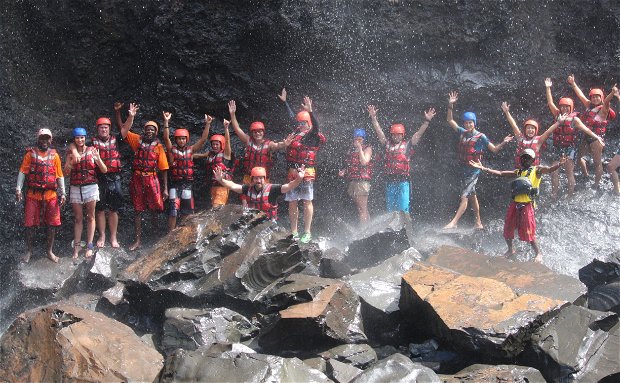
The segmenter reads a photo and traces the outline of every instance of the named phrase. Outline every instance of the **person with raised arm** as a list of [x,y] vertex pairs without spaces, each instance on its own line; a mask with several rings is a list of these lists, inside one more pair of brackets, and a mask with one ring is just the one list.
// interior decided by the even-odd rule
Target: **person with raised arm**
[[374,130],[380,142],[385,148],[383,169],[386,176],[386,187],[385,191],[387,211],[401,211],[410,214],[410,161],[414,151],[414,147],[418,144],[436,113],[435,109],[431,108],[425,111],[425,118],[417,132],[409,140],[405,140],[405,128],[403,124],[399,123],[391,124],[389,140],[386,137],[377,119],[377,113],[378,109],[370,104],[367,108],[372,124]]
[[538,134],[539,129],[539,125],[537,121],[533,119],[529,119],[524,122],[522,131],[518,126],[510,112],[510,105],[506,102],[502,102],[501,108],[512,130],[514,136],[517,142],[517,145],[515,159],[515,166],[519,167],[521,163],[520,158],[521,155],[525,149],[532,149],[535,153],[534,165],[537,166],[540,164],[540,155],[545,143]]
[[[582,91],[578,86],[573,75],[568,75],[568,82],[572,87],[578,98],[586,108],[586,111],[580,114],[580,118],[585,125],[603,140],[610,120],[615,119],[615,113],[610,107],[610,103],[617,89],[616,85],[613,86],[610,93],[605,97],[603,90],[599,88],[592,88],[589,92],[589,99],[585,97]],[[603,172],[603,163],[602,158],[603,146],[600,141],[589,136],[585,136],[579,145],[578,155],[578,159],[583,175],[589,177],[586,161],[583,157],[586,155],[591,154],[594,163],[595,173],[594,187],[599,188],[600,182]]]
[[163,140],[168,155],[169,169],[169,180],[170,187],[168,193],[168,230],[174,229],[177,224],[177,217],[180,222],[187,216],[194,212],[194,201],[192,189],[194,177],[194,157],[196,153],[204,147],[209,135],[210,126],[214,118],[205,113],[204,124],[204,128],[200,138],[194,145],[189,145],[190,134],[186,128],[178,127],[174,132],[174,145],[170,139],[169,128],[169,122],[173,115],[169,112],[163,112],[164,125],[163,126]]
[[[144,126],[142,135],[137,134],[130,131],[138,108],[137,104],[131,103],[129,109],[129,115],[126,121],[121,126],[121,135],[127,142],[134,152],[133,171],[130,183],[130,192],[135,212],[134,222],[135,230],[135,241],[129,248],[130,252],[141,248],[142,229],[141,225],[142,213],[147,210],[151,211],[153,227],[158,228],[157,213],[163,211],[165,201],[168,197],[168,171],[169,167],[165,150],[163,146],[157,138],[158,126],[155,121],[147,121]],[[158,172],[162,175],[163,189],[161,186],[158,177]],[[121,115],[119,110],[117,116]]]
[[[579,118],[578,113],[574,111],[574,103],[572,99],[567,97],[560,98],[557,106],[555,105],[551,91],[552,83],[551,78],[546,78],[545,81],[547,105],[551,113],[556,120],[560,114],[567,116],[562,121],[553,134],[553,148],[550,152],[553,157],[558,161],[560,157],[565,156],[569,159],[564,162],[562,167],[567,175],[568,187],[568,196],[572,197],[576,184],[574,170],[577,151],[577,132],[581,131],[591,138],[597,140],[604,147],[604,143],[601,137],[597,136],[594,132],[587,128]],[[559,169],[551,174],[552,182],[552,191],[551,196],[554,200],[558,198],[559,184]]]
[[345,177],[350,181],[347,190],[348,195],[352,198],[357,208],[360,225],[364,225],[369,221],[368,204],[368,199],[371,186],[370,181],[372,178],[372,147],[366,144],[366,131],[362,128],[356,128],[353,133],[353,143],[347,154],[346,161],[346,167],[338,172],[340,177]]
[[462,191],[460,197],[460,204],[453,218],[443,229],[449,229],[456,228],[460,219],[471,202],[475,217],[474,229],[483,229],[480,213],[480,208],[476,193],[475,186],[478,180],[480,173],[480,169],[471,165],[471,161],[480,162],[484,152],[487,149],[494,153],[498,153],[506,144],[512,140],[512,136],[508,135],[504,139],[500,144],[495,145],[488,139],[486,135],[477,130],[477,118],[475,113],[468,111],[463,114],[463,127],[460,127],[457,122],[453,119],[453,108],[458,99],[458,93],[454,91],[449,94],[447,118],[448,123],[455,133],[459,135],[458,149],[457,150],[458,160],[462,169]]

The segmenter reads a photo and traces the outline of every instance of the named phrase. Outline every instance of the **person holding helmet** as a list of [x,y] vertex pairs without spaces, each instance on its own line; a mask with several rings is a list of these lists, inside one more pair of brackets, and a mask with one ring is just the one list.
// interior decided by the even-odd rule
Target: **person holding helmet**
[[[601,146],[604,146],[603,139],[587,128],[579,118],[578,113],[574,111],[574,103],[572,99],[567,97],[560,98],[557,107],[555,104],[551,92],[552,82],[550,78],[546,78],[545,81],[547,104],[550,111],[556,120],[562,115],[562,121],[553,134],[553,149],[550,153],[556,158],[563,156],[569,157],[563,166],[567,176],[568,186],[568,196],[572,197],[576,184],[574,170],[577,149],[577,135],[579,129],[592,139],[599,141]],[[552,174],[552,198],[557,200],[559,187],[559,172],[557,171]]]
[[205,123],[202,135],[198,141],[193,145],[189,146],[189,131],[181,127],[176,129],[174,133],[174,146],[169,137],[169,124],[172,114],[168,112],[163,112],[164,123],[163,130],[163,139],[168,155],[170,170],[169,208],[168,213],[168,230],[175,229],[178,215],[180,220],[194,212],[194,200],[192,190],[192,186],[194,178],[194,156],[196,152],[202,149],[208,138],[210,127],[214,117],[205,114]]
[[[610,107],[610,103],[617,89],[616,85],[613,86],[611,92],[605,97],[603,90],[598,88],[590,89],[588,100],[575,82],[574,74],[568,75],[568,82],[572,87],[579,99],[586,108],[586,111],[581,114],[580,118],[586,126],[597,135],[603,139],[605,135],[609,120],[615,119],[615,113]],[[603,147],[599,141],[586,135],[579,145],[579,164],[584,176],[589,176],[586,162],[584,156],[590,154],[594,162],[595,172],[595,179],[594,184],[595,188],[599,187],[603,171],[602,155]]]
[[[156,122],[150,121],[145,123],[142,135],[131,132],[130,129],[138,109],[138,105],[131,103],[129,109],[129,116],[121,128],[121,135],[127,142],[134,152],[133,171],[130,183],[130,192],[135,212],[134,222],[135,230],[135,241],[128,249],[132,251],[141,248],[141,215],[147,209],[151,211],[153,225],[157,229],[157,212],[163,211],[163,201],[168,199],[168,179],[167,174],[169,167],[165,150],[157,138],[158,126]],[[159,185],[158,172],[162,175],[163,188]]]
[[559,161],[550,167],[533,165],[537,155],[532,148],[525,148],[520,156],[520,164],[517,169],[508,171],[501,171],[488,168],[483,166],[480,160],[470,160],[470,166],[497,176],[515,178],[511,185],[512,191],[512,198],[506,214],[503,235],[508,247],[504,257],[512,257],[515,253],[513,246],[514,230],[518,230],[519,240],[529,242],[535,254],[534,262],[542,263],[542,254],[536,238],[535,201],[538,195],[539,187],[543,174],[548,174],[558,169],[567,159],[564,155]]
[[[22,161],[18,174],[15,194],[17,203],[24,200],[24,219],[26,251],[20,260],[28,263],[33,253],[33,241],[36,227],[42,224],[47,226],[47,240],[46,257],[56,263],[60,260],[53,252],[56,229],[61,224],[60,207],[66,202],[65,185],[60,157],[56,151],[50,147],[52,142],[52,134],[49,128],[42,128],[38,130],[36,147],[27,149]],[[24,199],[23,192],[24,183],[28,189]],[[60,198],[58,198],[57,190],[59,190]]]
[[266,180],[267,173],[265,168],[261,167],[254,167],[251,171],[250,176],[251,178],[250,185],[241,185],[224,178],[224,172],[222,168],[218,167],[214,168],[214,179],[219,182],[222,186],[235,192],[246,196],[249,208],[260,210],[264,212],[270,220],[277,221],[277,198],[281,195],[286,193],[296,188],[303,180],[305,170],[302,164],[297,173],[295,179],[286,184],[281,185],[268,183]]
[[409,214],[410,206],[410,160],[414,152],[414,146],[418,144],[436,113],[435,108],[429,108],[425,113],[425,119],[416,133],[412,136],[410,140],[405,140],[405,128],[403,124],[392,124],[390,128],[390,140],[387,139],[377,119],[377,108],[370,104],[367,108],[374,130],[378,137],[381,144],[385,146],[384,163],[383,167],[387,182],[385,194],[386,198],[387,211],[402,211]]
[[524,150],[529,148],[535,152],[536,156],[533,164],[537,167],[540,163],[540,153],[545,146],[545,142],[541,140],[541,136],[538,135],[539,127],[538,122],[532,119],[529,119],[524,122],[522,131],[518,126],[511,114],[509,109],[510,105],[506,102],[502,102],[501,108],[505,115],[505,116],[511,127],[514,135],[517,141],[517,146],[515,158],[515,166],[519,167],[521,162],[520,157]]
[[96,226],[95,215],[95,208],[96,204],[99,199],[99,191],[97,173],[97,168],[100,173],[107,173],[107,167],[101,158],[97,149],[93,147],[86,146],[86,139],[87,133],[85,128],[81,127],[75,127],[72,133],[77,157],[70,151],[68,151],[64,172],[70,175],[70,200],[74,217],[74,238],[72,243],[73,251],[73,259],[77,259],[81,248],[81,238],[84,221],[86,221],[86,237],[87,249],[84,258],[89,259],[92,257],[94,249],[93,240]]
[[471,161],[476,162],[480,162],[483,154],[487,149],[494,153],[498,153],[505,145],[508,142],[512,140],[512,136],[506,136],[500,144],[495,145],[488,139],[486,135],[477,130],[477,118],[474,112],[465,112],[463,115],[463,127],[460,127],[457,122],[453,119],[453,108],[458,99],[458,93],[455,91],[449,93],[449,99],[447,117],[447,121],[452,129],[459,135],[458,150],[458,159],[463,171],[462,186],[462,191],[460,197],[460,203],[453,219],[443,229],[449,229],[456,228],[460,219],[466,210],[469,203],[471,203],[475,218],[474,229],[484,229],[481,221],[480,210],[475,188],[480,173],[480,169],[471,165]]
[[211,150],[206,153],[194,154],[194,159],[202,158],[206,159],[207,182],[210,187],[210,192],[212,209],[219,209],[228,202],[228,189],[220,184],[214,177],[214,169],[221,168],[224,179],[230,180],[232,176],[232,168],[233,164],[232,153],[229,130],[230,121],[224,119],[224,135],[216,134],[210,137]]
[[346,168],[339,171],[339,176],[346,177],[349,181],[347,192],[354,201],[357,208],[360,224],[363,225],[369,221],[368,204],[368,197],[371,186],[370,181],[372,177],[372,147],[365,144],[366,136],[366,131],[362,128],[354,129],[353,140],[353,144],[346,158]]

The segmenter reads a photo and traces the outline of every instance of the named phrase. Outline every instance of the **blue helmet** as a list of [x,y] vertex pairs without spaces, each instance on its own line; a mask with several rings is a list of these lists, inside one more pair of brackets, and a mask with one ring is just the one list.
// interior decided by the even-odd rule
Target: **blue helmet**
[[82,127],[77,127],[73,129],[73,137],[83,136],[86,137],[87,135],[86,129]]
[[365,129],[361,128],[359,128],[354,130],[354,138],[361,137],[365,139],[366,139],[366,133]]
[[474,125],[478,125],[477,124],[476,114],[473,112],[465,112],[463,115],[463,121],[468,121],[470,120],[474,122]]

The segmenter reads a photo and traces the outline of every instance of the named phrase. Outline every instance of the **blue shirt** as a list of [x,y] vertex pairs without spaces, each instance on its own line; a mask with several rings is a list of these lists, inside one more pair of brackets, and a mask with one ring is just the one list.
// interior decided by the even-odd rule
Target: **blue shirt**
[[[474,150],[483,152],[488,149],[488,146],[490,142],[488,138],[485,134],[482,134],[480,138],[476,142],[474,146]],[[463,176],[468,177],[480,173],[481,171],[480,169],[472,167],[468,165],[462,165],[463,171]],[[467,130],[459,126],[457,128],[457,133],[461,138],[461,135],[465,133],[468,138],[472,136],[479,133],[476,129],[470,134],[466,133]]]

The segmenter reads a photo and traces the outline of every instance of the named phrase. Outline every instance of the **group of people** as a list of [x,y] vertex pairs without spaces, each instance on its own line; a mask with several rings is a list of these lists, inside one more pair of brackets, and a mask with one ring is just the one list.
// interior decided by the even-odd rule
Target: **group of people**
[[[135,104],[129,104],[127,120],[121,120],[122,103],[114,103],[116,123],[120,131],[118,135],[111,134],[112,121],[104,116],[95,121],[97,132],[90,147],[86,145],[87,131],[82,127],[73,128],[73,140],[67,151],[64,170],[58,153],[51,148],[52,134],[49,128],[38,130],[36,147],[28,149],[18,173],[16,199],[21,202],[24,184],[28,187],[25,199],[26,252],[22,260],[27,261],[31,258],[34,229],[42,223],[48,226],[47,257],[57,263],[53,250],[55,228],[60,225],[60,207],[66,200],[63,171],[70,176],[70,197],[74,218],[73,258],[77,259],[85,247],[85,258],[91,258],[96,247],[105,247],[107,226],[111,247],[117,247],[118,211],[122,202],[120,142],[126,142],[134,153],[129,189],[134,210],[135,241],[128,250],[139,249],[142,244],[142,213],[150,211],[155,222],[167,203],[168,229],[172,229],[194,211],[193,183],[195,159],[205,159],[212,208],[216,209],[228,203],[229,190],[240,194],[243,206],[261,210],[271,219],[277,220],[278,197],[282,195],[287,202],[292,236],[304,244],[311,241],[317,154],[326,141],[314,114],[311,99],[305,96],[299,112],[294,112],[287,101],[287,93],[284,88],[279,96],[294,124],[293,132],[277,143],[265,137],[265,124],[259,121],[252,122],[246,134],[237,120],[235,100],[228,103],[230,120],[223,119],[224,134],[209,135],[213,117],[205,115],[202,136],[192,145],[188,129],[178,126],[170,136],[171,113],[163,112],[162,144],[158,137],[159,125],[154,121],[145,122],[141,135],[130,131],[139,107]],[[454,120],[453,110],[458,98],[458,92],[450,92],[448,99],[447,122],[458,136],[457,156],[462,168],[462,188],[458,210],[444,229],[455,228],[469,205],[473,208],[476,228],[483,229],[475,186],[482,171],[514,178],[512,200],[506,215],[504,234],[508,247],[507,256],[514,254],[512,243],[516,229],[520,239],[530,243],[538,261],[543,260],[535,235],[534,203],[542,174],[552,174],[552,197],[556,197],[559,189],[558,169],[562,167],[567,172],[569,194],[573,193],[575,184],[574,163],[579,163],[584,174],[588,172],[583,156],[592,155],[595,167],[595,186],[599,185],[603,171],[602,156],[606,126],[615,115],[609,104],[613,96],[620,98],[616,85],[606,97],[602,89],[592,89],[587,99],[577,85],[572,75],[567,79],[586,108],[583,113],[575,113],[572,99],[563,96],[555,106],[551,93],[551,80],[545,79],[548,106],[556,122],[538,136],[539,125],[533,118],[524,122],[522,131],[511,115],[509,106],[505,101],[501,106],[517,142],[514,170],[502,171],[486,168],[481,161],[484,151],[499,152],[514,136],[508,135],[497,146],[478,130],[476,113],[469,111],[463,113],[463,127]],[[391,124],[387,138],[377,119],[378,108],[370,104],[367,108],[374,133],[382,147],[381,165],[385,180],[386,210],[409,212],[411,159],[415,149],[437,112],[433,107],[425,111],[423,123],[410,139],[406,139],[406,127],[400,123]],[[347,154],[346,165],[338,174],[349,179],[347,191],[356,205],[360,223],[364,224],[369,221],[368,201],[373,173],[373,148],[368,145],[366,129],[358,128],[353,130],[353,142]],[[246,149],[240,163],[244,178],[239,184],[232,180],[236,164],[232,154],[229,125]],[[270,184],[272,168],[276,151],[284,151],[288,169],[287,184]],[[620,150],[608,165],[615,193],[620,195],[617,170],[620,165]],[[551,166],[541,166],[540,155],[550,136],[554,146],[548,150]],[[298,228],[300,200],[303,207],[303,232]],[[86,242],[81,239],[85,220],[86,224]],[[211,150],[201,151],[208,140]],[[99,233],[98,241],[94,243],[95,228]]]

